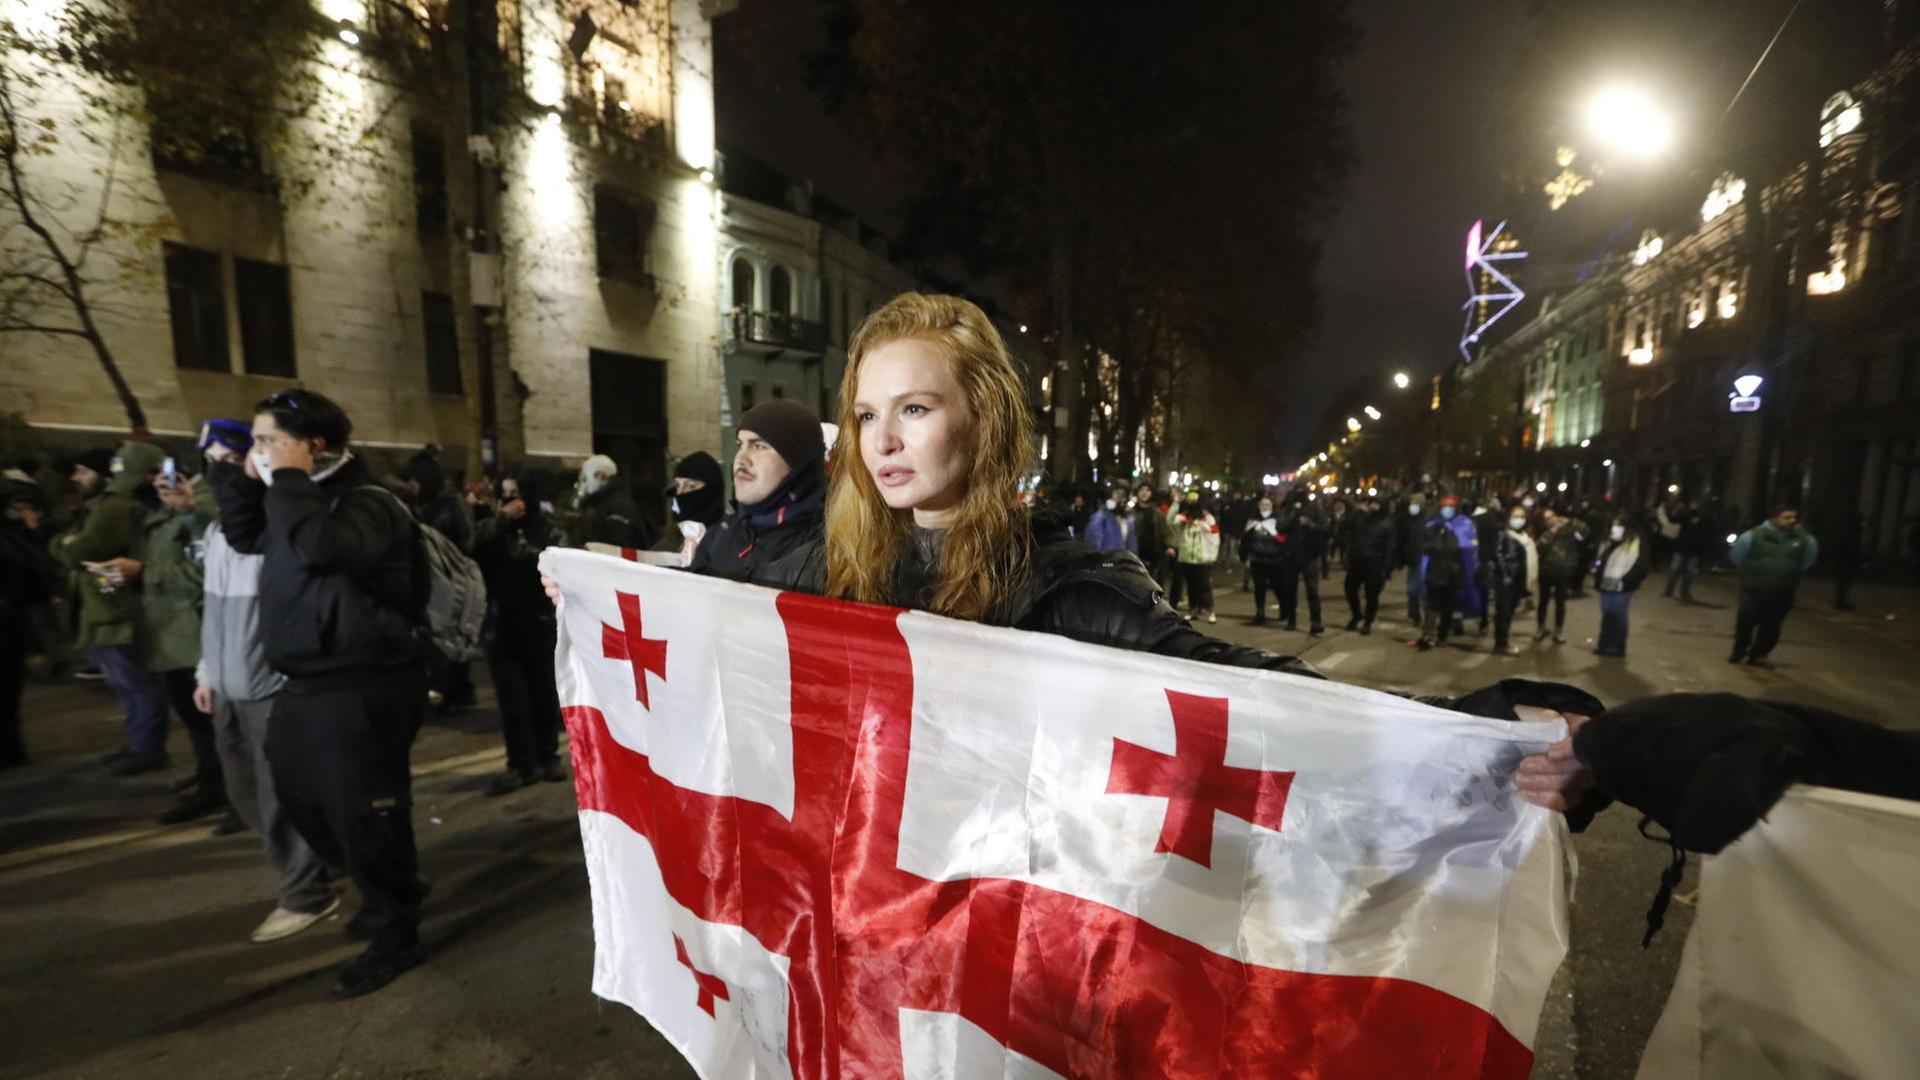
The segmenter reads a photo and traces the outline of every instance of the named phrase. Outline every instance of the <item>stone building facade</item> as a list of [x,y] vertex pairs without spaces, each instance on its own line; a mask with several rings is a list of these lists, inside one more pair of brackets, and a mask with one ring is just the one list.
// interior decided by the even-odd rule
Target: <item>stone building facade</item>
[[726,389],[721,420],[723,445],[731,445],[734,419],[756,404],[776,397],[796,400],[816,411],[826,422],[837,422],[848,343],[864,317],[898,294],[921,287],[915,275],[891,260],[887,238],[814,192],[810,184],[789,179],[735,150],[725,154],[721,197],[720,287],[716,307]]
[[[245,416],[260,396],[298,384],[335,396],[354,418],[358,443],[397,451],[438,442],[454,467],[521,461],[568,466],[596,450],[620,458],[636,486],[663,481],[670,456],[719,445],[720,355],[715,325],[719,204],[715,186],[710,12],[697,0],[475,0],[460,27],[436,0],[316,0],[316,40],[288,77],[317,92],[314,105],[259,139],[263,150],[245,162],[171,161],[136,118],[145,110],[133,91],[90,86],[118,99],[117,108],[94,108],[61,84],[84,76],[60,71],[21,105],[72,133],[58,154],[26,162],[28,180],[63,238],[84,236],[101,204],[117,226],[93,243],[91,301],[104,338],[159,437],[187,435],[209,416]],[[0,333],[0,399],[54,445],[109,441],[125,433],[128,422],[88,344],[68,334]],[[6,316],[68,326],[72,307],[44,293]],[[0,243],[16,266],[34,251],[0,202]],[[432,73],[423,83],[397,77],[394,56]],[[501,84],[473,85],[480,70],[501,72]]]

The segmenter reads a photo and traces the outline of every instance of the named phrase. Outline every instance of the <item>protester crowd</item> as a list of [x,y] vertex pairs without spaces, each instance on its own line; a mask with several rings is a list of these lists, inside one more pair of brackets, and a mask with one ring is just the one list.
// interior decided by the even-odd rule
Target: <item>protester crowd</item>
[[[1138,555],[1174,605],[1197,621],[1217,622],[1212,584],[1215,572],[1240,577],[1240,590],[1253,592],[1253,625],[1264,625],[1275,612],[1285,630],[1297,631],[1303,593],[1311,636],[1325,633],[1320,582],[1340,572],[1350,631],[1371,635],[1390,579],[1403,572],[1408,644],[1422,650],[1490,633],[1493,653],[1518,657],[1532,619],[1531,641],[1563,646],[1568,605],[1593,600],[1602,624],[1593,652],[1609,658],[1625,657],[1632,599],[1649,577],[1665,573],[1665,597],[1693,604],[1692,582],[1707,569],[1728,569],[1738,578],[1740,599],[1731,660],[1764,667],[1820,549],[1791,502],[1782,502],[1759,524],[1723,541],[1716,510],[1675,498],[1630,511],[1594,499],[1566,500],[1524,491],[1484,499],[1431,490],[1343,494],[1300,487],[1251,495],[1192,489],[1176,495],[1145,483],[1132,491],[1116,487],[1099,508],[1082,515],[1078,497],[1064,509],[1076,534],[1097,549]],[[1860,524],[1857,518],[1827,561],[1837,584],[1836,609],[1851,610],[1847,595],[1858,569]],[[1032,500],[1042,508],[1053,503],[1043,489]]]
[[[9,470],[0,555],[0,765],[24,763],[19,710],[25,658],[105,680],[123,712],[124,744],[101,764],[121,777],[168,769],[171,720],[186,730],[194,767],[176,780],[164,823],[216,816],[215,833],[254,831],[276,882],[278,903],[251,935],[262,943],[300,933],[339,908],[342,881],[356,886],[362,907],[345,928],[368,948],[341,972],[335,991],[347,997],[379,989],[420,960],[418,922],[430,887],[419,869],[411,818],[410,748],[427,715],[472,703],[471,662],[485,659],[498,704],[508,763],[489,796],[565,779],[554,668],[557,587],[539,576],[539,552],[556,544],[678,552],[693,573],[941,614],[1206,662],[1315,674],[1297,659],[1209,638],[1192,624],[1216,624],[1216,577],[1254,591],[1256,623],[1269,619],[1269,595],[1285,628],[1297,630],[1303,591],[1309,635],[1326,630],[1321,585],[1338,567],[1351,630],[1371,634],[1393,575],[1405,571],[1405,608],[1422,650],[1447,642],[1475,622],[1501,654],[1519,653],[1514,622],[1531,613],[1536,642],[1562,643],[1567,606],[1594,596],[1603,616],[1597,653],[1624,656],[1633,594],[1662,566],[1683,601],[1702,562],[1719,557],[1699,508],[1677,503],[1627,515],[1605,505],[1541,502],[1530,493],[1480,501],[1434,490],[1336,497],[1302,487],[1241,498],[1141,486],[1055,502],[1021,487],[1030,465],[1026,396],[1003,344],[978,308],[954,298],[906,294],[873,314],[853,340],[837,430],[794,401],[772,400],[740,416],[730,470],[703,452],[680,460],[665,491],[634,493],[611,457],[590,456],[572,480],[512,468],[463,488],[450,481],[431,447],[387,473],[354,449],[351,419],[322,393],[289,389],[260,401],[252,417],[207,419],[190,459],[143,441],[76,455],[65,468]],[[1730,545],[1742,592],[1733,659],[1764,664],[1818,548],[1786,505]],[[1563,810],[1591,783],[1570,751],[1522,765],[1520,790]]]

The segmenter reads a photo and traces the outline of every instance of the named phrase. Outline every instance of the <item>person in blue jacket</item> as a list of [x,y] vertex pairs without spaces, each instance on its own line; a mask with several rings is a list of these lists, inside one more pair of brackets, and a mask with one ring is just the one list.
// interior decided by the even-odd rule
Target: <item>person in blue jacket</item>
[[1101,551],[1125,551],[1139,555],[1138,542],[1133,525],[1133,517],[1127,512],[1128,496],[1124,488],[1111,491],[1105,503],[1091,515],[1086,528],[1084,540],[1092,547]]

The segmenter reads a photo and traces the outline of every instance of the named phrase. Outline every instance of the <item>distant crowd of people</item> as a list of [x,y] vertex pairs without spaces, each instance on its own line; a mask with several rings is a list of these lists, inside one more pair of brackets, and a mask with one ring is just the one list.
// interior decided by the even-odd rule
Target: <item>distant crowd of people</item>
[[[1302,592],[1312,636],[1325,633],[1320,582],[1342,568],[1349,629],[1371,635],[1388,579],[1404,569],[1407,621],[1417,632],[1408,641],[1422,651],[1444,645],[1475,619],[1497,654],[1516,655],[1515,618],[1532,606],[1535,641],[1563,644],[1568,602],[1596,595],[1602,623],[1593,652],[1604,657],[1625,657],[1632,599],[1650,575],[1665,573],[1664,596],[1693,603],[1693,583],[1704,567],[1724,561],[1737,573],[1740,595],[1731,660],[1765,667],[1821,546],[1800,523],[1798,505],[1783,501],[1759,524],[1730,536],[1725,531],[1738,510],[1674,497],[1628,512],[1591,499],[1564,500],[1524,490],[1482,501],[1426,491],[1327,497],[1304,486],[1250,496],[1190,489],[1179,496],[1146,484],[1107,491],[1104,504],[1090,509],[1083,494],[1060,505],[1076,533],[1099,550],[1132,552],[1148,567],[1173,604],[1197,620],[1217,623],[1212,578],[1220,570],[1237,571],[1254,596],[1253,625],[1268,623],[1271,595],[1285,630],[1297,630]],[[1850,589],[1859,570],[1864,520],[1854,514],[1827,552],[1839,610],[1851,610]],[[1052,504],[1043,490],[1035,501]]]

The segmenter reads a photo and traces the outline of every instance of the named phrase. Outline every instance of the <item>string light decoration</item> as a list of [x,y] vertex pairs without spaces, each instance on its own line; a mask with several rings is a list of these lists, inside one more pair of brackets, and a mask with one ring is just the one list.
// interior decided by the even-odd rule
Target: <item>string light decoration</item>
[[1589,190],[1594,184],[1594,179],[1583,175],[1573,168],[1577,155],[1571,147],[1560,147],[1556,154],[1556,162],[1561,171],[1545,185],[1544,192],[1549,198],[1549,209],[1554,212],[1564,207],[1568,202]]
[[1485,230],[1484,221],[1476,221],[1469,232],[1466,249],[1465,272],[1469,283],[1470,295],[1464,306],[1466,317],[1459,346],[1463,358],[1471,364],[1473,357],[1472,350],[1488,328],[1508,314],[1524,300],[1526,294],[1497,264],[1525,260],[1527,253],[1519,250],[1517,241],[1503,234],[1507,223],[1503,221],[1489,232]]

